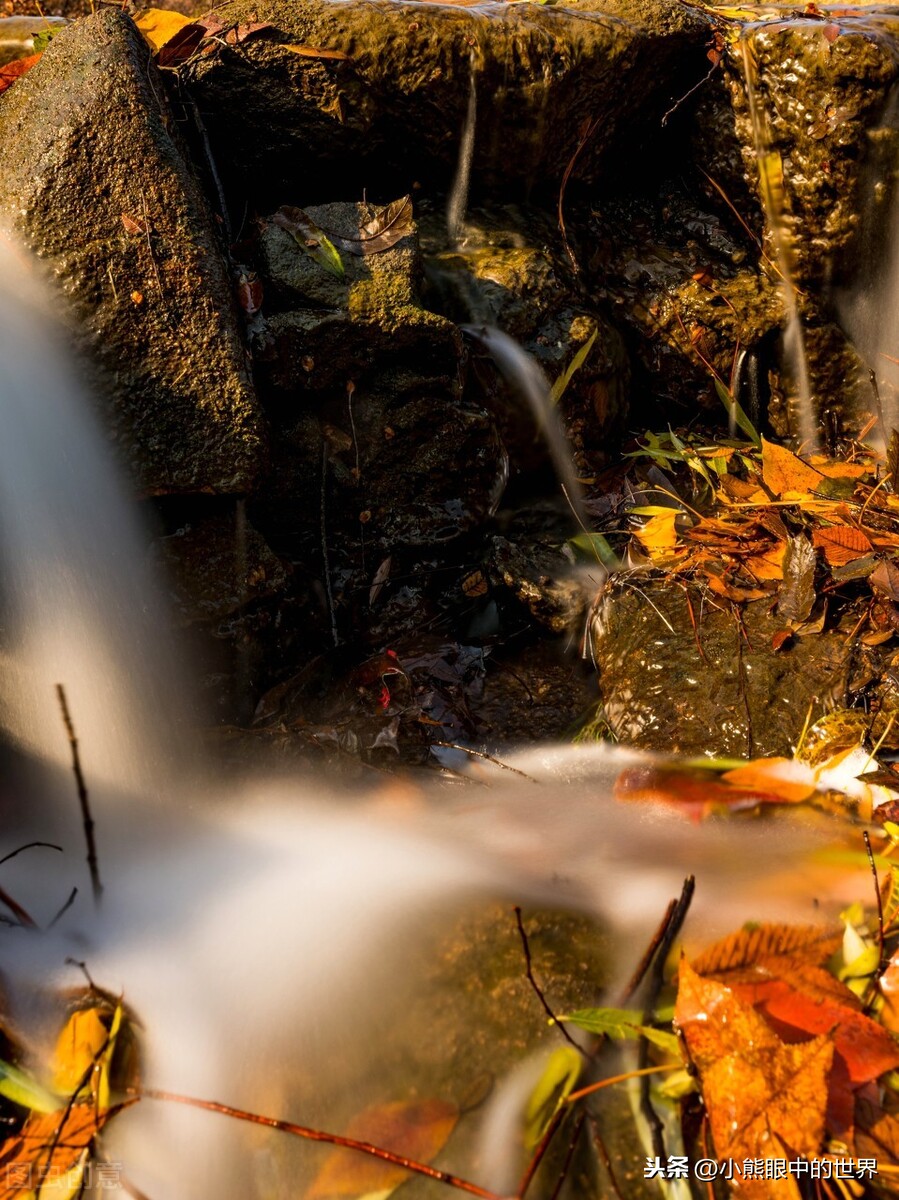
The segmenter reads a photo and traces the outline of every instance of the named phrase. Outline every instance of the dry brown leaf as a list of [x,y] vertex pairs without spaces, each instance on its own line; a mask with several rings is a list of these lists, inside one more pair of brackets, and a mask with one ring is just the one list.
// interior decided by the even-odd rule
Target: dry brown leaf
[[776,497],[792,496],[801,497],[820,489],[824,476],[786,448],[762,438],[762,472],[764,483]]
[[[349,1123],[345,1136],[391,1151],[397,1155],[428,1164],[440,1152],[455,1127],[459,1114],[457,1105],[438,1099],[386,1103],[367,1108]],[[408,1177],[409,1172],[401,1166],[366,1156],[347,1148],[337,1148],[327,1158],[306,1193],[306,1200],[330,1200],[392,1191]]]
[[814,530],[813,543],[815,547],[822,549],[829,565],[834,566],[844,565],[871,552],[873,548],[867,536],[860,530],[848,525],[835,525]]
[[794,961],[821,965],[840,948],[843,936],[842,928],[811,925],[764,924],[753,928],[745,928],[715,943],[693,960],[692,966],[697,973],[704,976],[714,976],[723,982],[727,982],[727,973],[762,963],[769,964],[787,956]]
[[883,561],[876,568],[869,577],[870,586],[885,595],[894,602],[899,601],[899,567],[889,561]]

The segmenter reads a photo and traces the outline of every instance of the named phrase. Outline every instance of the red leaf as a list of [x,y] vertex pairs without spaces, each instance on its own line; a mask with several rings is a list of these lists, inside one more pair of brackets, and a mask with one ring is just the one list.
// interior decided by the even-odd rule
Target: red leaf
[[28,71],[41,59],[41,54],[39,53],[24,58],[15,60],[0,68],[0,94],[16,83],[14,82]]

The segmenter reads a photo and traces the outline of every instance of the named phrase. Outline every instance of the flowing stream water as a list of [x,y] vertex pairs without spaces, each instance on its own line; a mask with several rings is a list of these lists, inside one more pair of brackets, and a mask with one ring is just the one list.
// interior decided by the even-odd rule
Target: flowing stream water
[[[331,1128],[360,1102],[363,1079],[377,1072],[384,1028],[403,1029],[416,986],[427,974],[436,928],[479,897],[559,904],[596,916],[611,935],[609,952],[626,972],[688,870],[699,873],[699,909],[722,934],[748,916],[811,914],[815,888],[800,872],[804,835],[771,837],[765,826],[706,825],[700,830],[664,813],[615,806],[610,799],[615,776],[636,757],[624,751],[545,747],[518,761],[525,777],[496,769],[471,786],[424,796],[411,809],[383,804],[377,796],[331,796],[325,779],[248,786],[235,795],[208,779],[179,740],[178,699],[187,692],[160,629],[156,584],[146,569],[142,541],[71,360],[60,350],[29,271],[7,245],[2,251],[0,418],[0,506],[2,537],[3,722],[8,735],[34,759],[49,764],[40,779],[51,799],[5,788],[0,856],[33,837],[59,841],[65,853],[36,849],[3,865],[2,885],[45,926],[77,883],[80,895],[51,932],[3,928],[2,970],[19,1027],[39,1039],[60,1012],[48,985],[78,986],[82,976],[65,958],[83,959],[97,982],[126,999],[139,1017],[146,1045],[145,1084]],[[150,1200],[202,1200],[296,1195],[292,1171],[271,1146],[276,1134],[237,1127],[222,1116],[146,1100],[117,1118],[104,1152]],[[104,893],[99,908],[90,902],[73,785],[63,765],[68,750],[53,695],[57,682],[66,684],[94,801]],[[506,1192],[514,1184],[494,1143],[476,1155],[480,1181]],[[509,350],[501,334],[480,334],[499,358]],[[791,901],[780,885],[789,875],[801,900]]]

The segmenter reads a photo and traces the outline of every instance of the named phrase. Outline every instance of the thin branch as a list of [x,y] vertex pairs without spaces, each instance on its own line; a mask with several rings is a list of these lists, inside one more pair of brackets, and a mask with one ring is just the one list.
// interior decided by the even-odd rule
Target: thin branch
[[94,834],[94,822],[91,814],[88,794],[81,766],[77,739],[67,702],[64,686],[60,683],[56,685],[56,689],[62,716],[71,749],[73,773],[75,777],[87,849],[87,858],[95,903],[99,904],[103,889],[100,879]]
[[17,919],[19,924],[30,928],[36,928],[36,923],[27,911],[11,896],[0,886],[0,902],[10,909]]
[[885,957],[885,935],[883,905],[876,864],[872,850],[870,838],[868,831],[864,829],[863,836],[867,856],[873,880],[877,905],[878,923],[878,965],[871,981],[871,986],[875,988],[886,968]]
[[143,1098],[182,1104],[247,1122],[271,1128],[308,1140],[325,1143],[352,1150],[377,1158],[414,1173],[424,1176],[479,1197],[483,1200],[503,1200],[499,1195],[462,1178],[366,1142],[239,1109],[213,1101],[208,1101],[158,1089],[141,1089],[137,1096]]
[[539,1167],[554,1136],[569,1110],[567,1104],[560,1104],[553,1115],[524,1172],[515,1193],[516,1200],[524,1200],[525,1195]]
[[566,1041],[585,1057],[589,1057],[583,1049],[569,1033],[564,1024],[559,1022],[534,976],[532,968],[532,960],[528,937],[523,923],[521,906],[516,905],[514,909],[515,916],[525,958],[526,977],[532,988],[549,1020],[559,1031]]
[[671,900],[662,919],[633,974],[622,994],[621,1003],[622,1007],[636,992],[643,980],[659,948],[677,909],[677,900]]
[[62,853],[63,848],[55,844],[42,841],[32,841],[21,846],[17,849],[0,858],[0,865],[4,864],[23,852],[34,847],[42,847],[51,848]]
[[560,1194],[568,1175],[573,1157],[581,1134],[586,1117],[586,1113],[581,1113],[578,1117],[569,1144],[564,1161],[560,1170],[556,1185],[549,1200],[558,1200]]
[[58,922],[65,913],[72,905],[78,893],[78,888],[74,885],[68,898],[49,923],[46,929],[52,929]]
[[593,1113],[589,1117],[593,1134],[593,1140],[600,1158],[608,1175],[610,1184],[618,1200],[624,1200],[622,1193],[613,1169],[610,1155],[600,1133],[598,1120]]
[[494,756],[484,751],[480,751],[459,744],[442,741],[431,741],[429,745],[456,750],[492,763],[525,779],[532,783],[539,785],[539,780],[521,770],[506,763]]

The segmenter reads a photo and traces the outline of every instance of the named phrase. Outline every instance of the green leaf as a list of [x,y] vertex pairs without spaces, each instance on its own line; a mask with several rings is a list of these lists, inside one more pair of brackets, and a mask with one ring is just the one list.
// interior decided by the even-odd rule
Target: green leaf
[[698,1090],[696,1078],[686,1068],[679,1071],[672,1072],[658,1087],[659,1094],[668,1100],[676,1100]]
[[568,539],[568,544],[572,549],[578,559],[590,562],[598,562],[611,569],[617,569],[620,564],[619,558],[605,537],[597,532],[583,532]]
[[47,48],[50,42],[65,26],[62,25],[50,26],[49,25],[32,34],[33,48],[33,53],[43,53]]
[[553,384],[550,395],[551,404],[556,405],[561,399],[573,376],[584,363],[597,338],[599,330],[598,325],[587,340],[580,347],[566,368]]
[[715,378],[713,382],[718,396],[728,413],[733,419],[738,428],[752,441],[759,447],[762,439],[752,422],[734,396],[719,379]]
[[642,1024],[642,1014],[631,1010],[612,1008],[591,1008],[577,1011],[558,1018],[559,1021],[569,1022],[593,1034],[615,1038],[631,1039],[644,1038],[676,1057],[682,1057],[678,1040],[673,1033]]
[[343,262],[337,249],[327,236],[308,216],[303,210],[293,206],[283,206],[272,216],[272,222],[292,235],[302,250],[306,253],[320,266],[339,280],[343,280],[345,276]]
[[15,1104],[35,1112],[54,1113],[64,1106],[65,1100],[42,1086],[29,1075],[13,1065],[0,1060],[0,1095]]
[[580,1076],[583,1064],[582,1055],[572,1047],[566,1046],[559,1048],[552,1053],[542,1074],[529,1099],[525,1112],[525,1143],[528,1150],[533,1150],[539,1142],[560,1105],[572,1091]]

